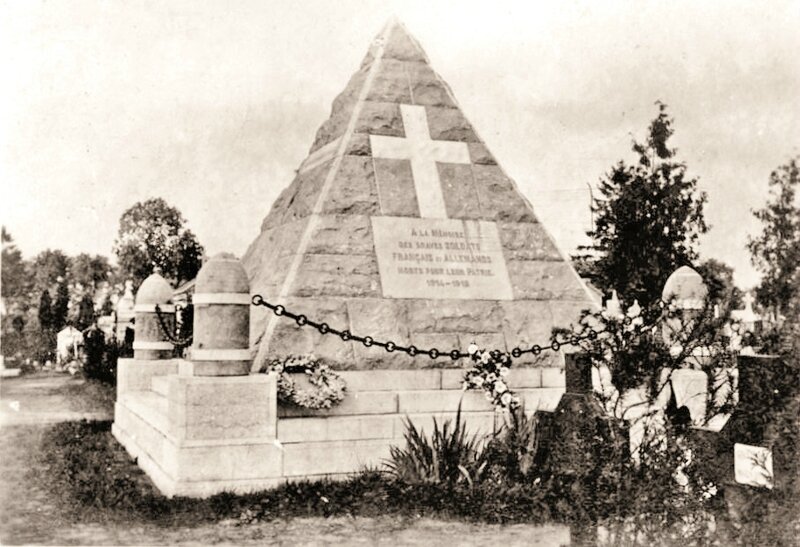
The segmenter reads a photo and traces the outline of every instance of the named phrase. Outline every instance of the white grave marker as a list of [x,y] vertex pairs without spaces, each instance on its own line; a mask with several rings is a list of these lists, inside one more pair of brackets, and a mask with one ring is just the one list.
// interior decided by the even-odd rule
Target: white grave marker
[[736,443],[734,446],[734,474],[736,482],[742,484],[773,489],[773,462],[772,451],[767,448]]

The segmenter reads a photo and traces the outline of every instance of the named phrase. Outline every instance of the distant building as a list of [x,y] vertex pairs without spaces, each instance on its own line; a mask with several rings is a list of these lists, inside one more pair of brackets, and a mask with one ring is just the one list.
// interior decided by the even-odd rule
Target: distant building
[[83,335],[79,330],[71,326],[68,326],[57,333],[56,354],[57,363],[63,364],[69,361],[73,358],[77,357],[78,353],[78,349],[83,343]]

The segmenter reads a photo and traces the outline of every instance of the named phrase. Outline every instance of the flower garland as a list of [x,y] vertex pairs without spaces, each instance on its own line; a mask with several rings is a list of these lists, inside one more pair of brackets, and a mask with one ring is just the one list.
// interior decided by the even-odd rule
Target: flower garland
[[[328,409],[338,404],[344,399],[346,392],[346,382],[328,366],[321,363],[313,356],[291,356],[282,361],[275,360],[270,363],[268,370],[278,374],[277,386],[278,398],[281,402],[292,404],[303,408],[314,409]],[[291,375],[293,373],[304,373],[313,388],[307,389],[298,388],[297,383]]]
[[509,353],[496,350],[491,352],[478,348],[474,343],[467,348],[473,362],[472,367],[465,372],[463,385],[463,389],[483,389],[487,400],[491,402],[497,410],[514,409],[520,405],[520,399],[510,391],[506,378],[510,371],[511,357]]

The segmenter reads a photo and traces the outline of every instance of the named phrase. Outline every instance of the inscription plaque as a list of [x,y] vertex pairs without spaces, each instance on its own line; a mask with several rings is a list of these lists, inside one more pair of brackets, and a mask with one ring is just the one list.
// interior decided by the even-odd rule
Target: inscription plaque
[[471,299],[512,300],[513,295],[497,227],[494,222],[486,221],[379,216],[371,218],[375,248],[384,298]]

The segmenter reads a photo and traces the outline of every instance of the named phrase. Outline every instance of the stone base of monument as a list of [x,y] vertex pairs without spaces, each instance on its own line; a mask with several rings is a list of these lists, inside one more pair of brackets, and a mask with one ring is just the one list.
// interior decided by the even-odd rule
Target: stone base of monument
[[126,359],[120,361],[118,367],[118,394],[112,432],[164,494],[205,497],[222,491],[244,492],[270,487],[280,482],[282,466],[282,451],[276,444],[276,378],[270,375],[202,377],[180,374],[186,363],[180,360],[146,361]]
[[[120,360],[120,378],[113,433],[164,494],[204,497],[225,491],[243,493],[265,489],[290,480],[345,477],[368,466],[380,468],[389,455],[391,446],[403,446],[407,419],[430,435],[434,419],[454,418],[459,404],[469,431],[488,434],[501,425],[504,417],[493,410],[481,391],[461,391],[462,369],[344,371],[339,373],[347,383],[347,396],[343,402],[329,410],[311,410],[277,403],[276,377],[264,374],[224,377],[200,377],[181,374],[188,367],[179,360],[151,362]],[[556,368],[513,369],[508,380],[529,411],[554,410],[564,392],[564,371]]]

